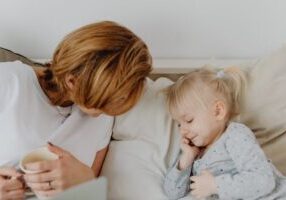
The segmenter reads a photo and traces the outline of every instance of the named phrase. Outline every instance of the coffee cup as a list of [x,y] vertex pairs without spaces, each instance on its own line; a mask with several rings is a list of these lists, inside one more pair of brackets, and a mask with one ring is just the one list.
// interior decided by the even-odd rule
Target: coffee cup
[[31,163],[43,161],[54,160],[58,159],[58,155],[55,154],[50,151],[49,151],[47,147],[42,147],[37,149],[36,149],[23,156],[23,157],[20,162],[20,166],[19,166],[22,171],[28,174],[33,174],[43,172],[39,170],[30,170],[25,168],[25,165]]
[[[20,162],[19,166],[22,171],[27,174],[34,174],[44,172],[40,170],[30,170],[25,167],[26,164],[37,162],[46,161],[50,161],[58,159],[58,155],[55,154],[50,151],[49,150],[47,147],[43,147],[36,149],[23,156]],[[38,199],[44,200],[45,199],[49,199],[49,197],[38,195],[40,194],[35,193]]]

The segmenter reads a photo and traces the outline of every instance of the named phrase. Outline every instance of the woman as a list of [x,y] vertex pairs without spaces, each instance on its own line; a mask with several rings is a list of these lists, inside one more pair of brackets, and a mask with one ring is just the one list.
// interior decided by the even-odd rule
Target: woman
[[9,62],[0,64],[0,106],[0,119],[1,133],[0,149],[0,199],[22,199],[24,194],[23,184],[20,180],[22,175],[13,168],[13,162],[16,163],[26,153],[49,142],[48,146],[49,150],[59,155],[59,159],[55,161],[33,163],[24,167],[31,170],[43,170],[43,173],[23,176],[25,183],[40,195],[51,196],[65,189],[98,176],[105,157],[112,130],[113,116],[121,114],[129,110],[139,99],[143,91],[146,77],[151,72],[151,56],[145,43],[128,29],[113,22],[106,21],[85,26],[67,35],[58,46],[48,67],[32,68],[18,62]]

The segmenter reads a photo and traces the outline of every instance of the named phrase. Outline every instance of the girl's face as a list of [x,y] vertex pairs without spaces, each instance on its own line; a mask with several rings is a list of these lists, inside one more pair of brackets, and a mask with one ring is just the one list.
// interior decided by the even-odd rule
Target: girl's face
[[201,106],[195,106],[189,103],[189,104],[185,106],[180,109],[182,112],[175,118],[178,124],[182,138],[185,138],[190,141],[188,142],[198,147],[205,147],[213,143],[224,130],[225,122],[218,116],[220,111],[216,105],[209,108]]

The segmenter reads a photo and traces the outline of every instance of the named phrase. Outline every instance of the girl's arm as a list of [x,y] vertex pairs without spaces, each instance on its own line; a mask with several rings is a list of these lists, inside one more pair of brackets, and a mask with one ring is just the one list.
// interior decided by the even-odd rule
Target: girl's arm
[[177,160],[173,166],[168,171],[165,177],[163,187],[165,192],[169,199],[178,199],[187,195],[190,190],[190,176],[192,168],[192,165],[191,165],[187,168],[186,169],[181,171],[178,169],[179,165],[179,159],[177,159]]
[[218,193],[220,199],[252,199],[256,198],[261,197],[269,193],[274,189],[275,185],[275,179],[273,173],[272,167],[269,163],[264,153],[251,130],[245,126],[241,124],[235,124],[232,128],[232,132],[226,140],[226,148],[230,156],[234,162],[237,169],[238,173],[233,175],[229,174],[225,174],[215,177],[215,181],[217,185]]
[[94,173],[95,177],[98,177],[100,173],[104,160],[108,151],[108,146],[103,149],[97,152],[95,159],[92,165],[92,169]]

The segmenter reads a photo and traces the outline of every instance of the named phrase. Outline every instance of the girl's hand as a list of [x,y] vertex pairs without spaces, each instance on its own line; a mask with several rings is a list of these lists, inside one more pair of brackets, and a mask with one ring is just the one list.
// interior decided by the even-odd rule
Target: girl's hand
[[70,187],[84,182],[90,180],[94,178],[94,174],[91,168],[82,163],[78,160],[72,155],[68,152],[54,145],[49,144],[48,147],[50,151],[58,155],[59,159],[52,161],[45,161],[32,163],[25,166],[28,170],[40,170],[45,172],[37,174],[27,174],[23,176],[25,180],[27,185],[34,191],[38,194],[42,196],[52,196]]
[[216,194],[217,192],[217,187],[216,185],[214,176],[208,171],[202,171],[201,175],[199,176],[192,176],[190,179],[192,183],[190,185],[191,191],[191,195],[198,199],[205,198],[213,194]]
[[182,138],[181,142],[181,146],[182,154],[179,161],[179,170],[183,170],[185,169],[192,164],[195,159],[200,152],[200,149],[197,147],[193,145],[191,145],[189,140],[185,138]]
[[24,199],[25,194],[24,191],[24,187],[23,183],[17,178],[20,178],[22,175],[14,169],[12,168],[0,168],[0,200],[13,199]]

